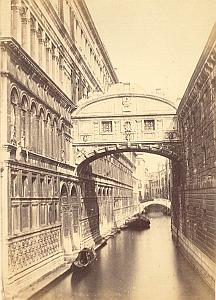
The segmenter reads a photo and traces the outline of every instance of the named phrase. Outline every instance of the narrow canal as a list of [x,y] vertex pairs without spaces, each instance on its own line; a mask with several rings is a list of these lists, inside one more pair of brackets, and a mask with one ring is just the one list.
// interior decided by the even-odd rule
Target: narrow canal
[[31,299],[38,300],[86,300],[90,299],[99,300],[115,300],[119,299],[130,300],[159,300],[213,300],[214,296],[212,292],[201,279],[177,250],[171,237],[170,226],[170,217],[160,216],[151,216],[151,229],[142,231],[133,231],[125,230],[108,241],[107,245],[97,252],[97,260],[83,272],[77,276],[69,274],[63,276],[51,284]]

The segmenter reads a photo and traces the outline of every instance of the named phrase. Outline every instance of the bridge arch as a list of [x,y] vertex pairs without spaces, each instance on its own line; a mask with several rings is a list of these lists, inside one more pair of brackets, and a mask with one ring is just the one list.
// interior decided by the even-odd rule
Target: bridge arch
[[77,171],[81,170],[81,168],[85,166],[91,162],[95,160],[109,155],[127,152],[134,152],[138,153],[139,152],[155,154],[165,157],[173,161],[180,162],[181,158],[179,144],[163,144],[157,143],[159,144],[148,144],[144,145],[140,144],[126,145],[106,146],[102,147],[94,146],[85,148],[77,148],[77,156],[76,160],[77,166]]
[[165,214],[170,214],[171,210],[171,201],[167,199],[155,199],[153,200],[147,201],[143,203],[142,204],[141,209],[145,211],[147,213],[153,211],[160,211],[164,213]]

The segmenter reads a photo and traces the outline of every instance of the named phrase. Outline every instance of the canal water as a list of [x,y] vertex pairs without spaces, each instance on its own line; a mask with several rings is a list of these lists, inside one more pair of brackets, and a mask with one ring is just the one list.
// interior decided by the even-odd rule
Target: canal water
[[67,274],[56,280],[31,299],[38,300],[86,300],[90,299],[95,300],[159,300],[214,300],[214,296],[212,292],[191,267],[185,259],[179,252],[172,239],[170,229],[170,217],[155,215],[151,215],[151,228],[143,231],[137,231],[125,230],[108,240],[107,245],[97,251],[97,260],[80,274]]

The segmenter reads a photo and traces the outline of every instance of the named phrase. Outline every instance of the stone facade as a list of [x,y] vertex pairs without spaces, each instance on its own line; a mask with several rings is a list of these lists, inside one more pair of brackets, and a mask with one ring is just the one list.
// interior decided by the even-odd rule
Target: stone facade
[[172,163],[171,161],[167,159],[164,163],[158,165],[158,170],[154,172],[149,173],[149,177],[148,186],[149,194],[148,196],[151,201],[155,198],[162,198],[171,200],[172,182]]
[[[102,236],[122,221],[122,213],[126,216],[133,211],[132,194],[131,163],[121,155],[118,157],[102,158],[87,168],[92,168],[91,181],[87,172],[81,179],[76,173],[75,156],[73,145],[74,128],[71,119],[71,112],[76,109],[78,101],[89,96],[91,92],[105,92],[111,84],[115,84],[118,80],[102,42],[98,34],[84,1],[45,0],[0,0],[0,109],[1,113],[0,124],[0,165],[1,175],[0,179],[1,205],[1,276],[2,288],[7,296],[19,291],[63,264],[66,259],[71,259],[73,253],[85,245],[95,245]],[[107,170],[101,166],[115,164],[115,174],[119,174],[117,179],[106,175]]]
[[178,209],[178,217],[173,225],[173,234],[179,238],[179,242],[187,255],[209,284],[214,287],[216,264],[216,147],[215,143],[216,129],[216,26],[214,26],[212,32],[195,70],[179,106],[177,113],[179,118],[179,124],[181,136],[183,143],[182,151],[184,164],[181,167],[181,174],[178,186],[179,194],[175,206],[177,212]]
[[122,225],[126,218],[131,216],[138,211],[138,202],[136,197],[134,197],[133,190],[134,185],[133,180],[133,175],[132,171],[134,166],[132,162],[126,156],[117,154],[108,156],[95,160],[82,169],[82,171],[79,175],[80,181],[82,185],[81,208],[81,226],[82,236],[86,238],[81,242],[87,244],[92,242],[92,238],[96,242],[101,239],[101,236],[105,236],[108,234],[118,226]]

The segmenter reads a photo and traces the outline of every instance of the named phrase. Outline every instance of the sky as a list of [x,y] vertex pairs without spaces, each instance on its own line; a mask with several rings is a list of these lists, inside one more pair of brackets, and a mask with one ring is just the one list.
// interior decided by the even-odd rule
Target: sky
[[[85,0],[100,36],[107,50],[112,63],[121,82],[129,82],[137,84],[144,88],[146,92],[154,94],[156,93],[176,103],[178,103],[180,99],[183,95],[188,83],[206,43],[216,19],[216,0]],[[145,153],[146,164],[149,169],[153,171],[157,170],[157,164],[163,162],[164,158],[157,155],[156,157],[149,154]]]
[[154,94],[156,89],[162,89],[158,91],[165,97],[173,101],[182,97],[204,47],[216,19],[216,0],[85,0],[100,36],[107,50],[114,67],[117,68],[117,74],[121,82],[128,82],[135,83],[143,87],[146,91]]

